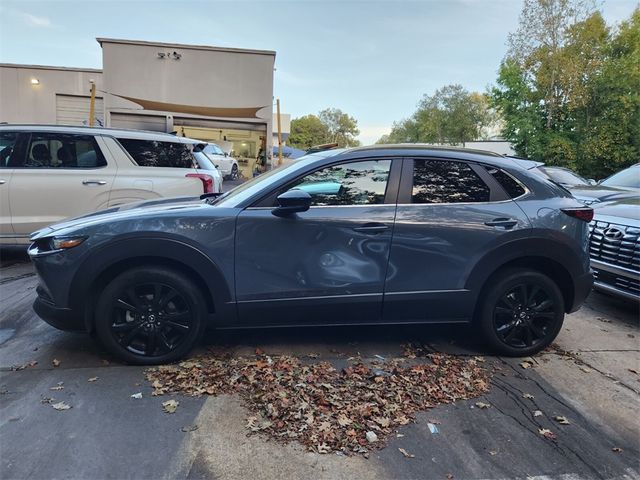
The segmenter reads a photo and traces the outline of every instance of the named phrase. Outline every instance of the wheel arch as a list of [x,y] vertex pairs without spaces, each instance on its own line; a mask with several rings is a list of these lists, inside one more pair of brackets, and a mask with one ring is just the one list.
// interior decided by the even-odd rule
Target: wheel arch
[[527,268],[545,274],[557,284],[563,296],[566,312],[572,311],[576,293],[576,287],[574,279],[582,275],[585,268],[582,263],[580,255],[568,245],[544,238],[531,238],[513,242],[490,252],[475,265],[467,278],[465,288],[478,293],[474,301],[474,315],[483,297],[483,293],[490,283],[492,277],[507,269],[518,268]]
[[234,310],[228,307],[232,299],[231,290],[220,269],[208,256],[194,246],[175,239],[146,237],[123,239],[109,243],[94,253],[84,261],[71,282],[70,292],[73,292],[68,304],[84,313],[85,325],[88,331],[93,331],[93,307],[102,288],[120,273],[128,269],[146,265],[163,266],[171,268],[185,274],[199,286],[207,303],[207,310],[212,315],[226,315],[233,314]]

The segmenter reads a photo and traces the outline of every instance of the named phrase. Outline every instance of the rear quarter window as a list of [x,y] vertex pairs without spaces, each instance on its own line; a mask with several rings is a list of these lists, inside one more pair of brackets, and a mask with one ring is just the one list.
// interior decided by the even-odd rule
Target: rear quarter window
[[127,152],[139,166],[148,167],[195,168],[194,158],[190,146],[186,144],[175,142],[165,142],[161,141],[132,139],[119,138],[118,141]]
[[523,185],[513,178],[513,177],[502,170],[494,167],[485,166],[485,168],[503,188],[509,197],[513,199],[519,197],[525,193],[526,191]]

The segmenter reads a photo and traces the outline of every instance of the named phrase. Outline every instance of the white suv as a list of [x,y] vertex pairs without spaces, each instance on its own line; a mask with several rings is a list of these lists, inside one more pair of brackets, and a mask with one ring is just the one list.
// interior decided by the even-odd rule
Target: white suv
[[206,193],[220,193],[222,180],[219,173],[206,156],[200,151],[205,146],[194,140],[161,133],[86,127],[18,125],[0,125],[0,244],[27,244],[31,232],[64,219],[125,203],[164,197],[196,196]]
[[239,175],[239,169],[237,160],[224,151],[217,145],[213,143],[209,143],[204,147],[203,151],[207,156],[219,170],[223,177],[232,180],[237,180]]

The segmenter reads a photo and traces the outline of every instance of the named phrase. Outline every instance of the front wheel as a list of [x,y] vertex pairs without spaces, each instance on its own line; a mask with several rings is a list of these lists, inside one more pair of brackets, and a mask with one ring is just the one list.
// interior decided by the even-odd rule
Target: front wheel
[[490,280],[491,284],[486,290],[481,301],[479,324],[483,335],[491,347],[500,354],[511,356],[526,356],[534,354],[546,348],[557,336],[562,326],[564,318],[564,300],[561,292],[556,283],[544,274],[532,270],[519,269],[506,271],[497,277]]
[[96,311],[96,331],[101,342],[113,355],[127,363],[144,365],[166,363],[176,360],[188,353],[201,337],[207,316],[205,301],[197,286],[187,277],[179,272],[161,267],[139,267],[127,271],[119,275],[108,284],[98,299]]

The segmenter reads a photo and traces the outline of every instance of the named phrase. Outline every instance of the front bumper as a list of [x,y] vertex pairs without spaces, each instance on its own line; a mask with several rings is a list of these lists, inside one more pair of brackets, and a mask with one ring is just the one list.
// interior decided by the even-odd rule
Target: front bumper
[[595,278],[594,285],[595,289],[606,292],[621,298],[636,301],[640,301],[640,274],[633,270],[592,259],[591,264],[594,271]]
[[61,308],[56,306],[46,295],[43,291],[38,291],[39,294],[33,304],[33,308],[36,314],[43,320],[50,325],[61,330],[68,331],[85,332],[86,330],[83,320],[80,315],[68,308]]

